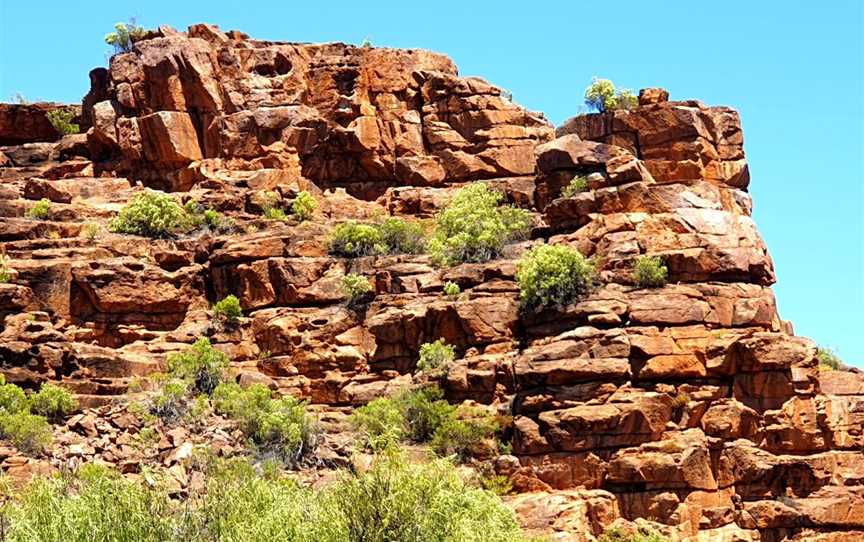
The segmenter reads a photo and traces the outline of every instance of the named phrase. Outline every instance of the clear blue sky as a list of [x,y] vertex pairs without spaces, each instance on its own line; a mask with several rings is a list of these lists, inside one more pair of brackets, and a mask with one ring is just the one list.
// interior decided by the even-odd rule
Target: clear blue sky
[[862,1],[799,1],[653,2],[619,0],[608,6],[596,1],[536,2],[476,1],[400,2],[303,2],[252,0],[228,3],[182,0],[52,2],[0,0],[0,99],[5,100],[18,91],[28,98],[77,102],[88,88],[88,70],[106,63],[108,49],[101,40],[115,22],[135,15],[139,23],[150,28],[164,23],[179,29],[196,22],[213,22],[225,29],[237,28],[257,38],[293,41],[342,41],[360,43],[366,37],[376,46],[428,48],[450,54],[464,75],[479,75],[512,91],[515,100],[532,109],[543,110],[556,125],[578,111],[585,86],[593,75],[608,77],[624,87],[664,86],[678,99],[698,98],[709,104],[731,105],[740,111],[744,127],[746,151],[751,165],[755,218],[774,258],[778,277],[776,289],[781,316],[794,322],[796,331],[836,350],[846,361],[864,367],[864,190],[864,122],[862,82],[864,58]]

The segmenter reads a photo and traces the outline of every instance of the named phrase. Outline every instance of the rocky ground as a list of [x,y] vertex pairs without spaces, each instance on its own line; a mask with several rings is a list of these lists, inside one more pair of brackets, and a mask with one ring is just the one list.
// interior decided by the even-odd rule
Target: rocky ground
[[[776,312],[773,265],[751,216],[750,179],[738,114],[730,108],[670,100],[663,89],[644,89],[634,110],[581,115],[555,129],[541,114],[526,111],[482,79],[461,77],[448,57],[428,51],[259,41],[207,25],[193,25],[186,33],[160,27],[90,74],[92,85],[79,110],[82,133],[61,137],[44,118],[53,105],[0,104],[0,189],[0,238],[11,278],[0,286],[0,358],[6,379],[29,389],[53,380],[74,391],[85,409],[56,430],[51,457],[26,457],[7,445],[0,449],[3,471],[23,477],[77,461],[104,460],[131,474],[148,461],[173,469],[179,489],[188,482],[180,461],[196,442],[230,452],[240,444],[229,423],[215,419],[197,428],[159,429],[159,441],[144,447],[136,437],[141,423],[125,409],[130,384],[163,366],[166,356],[205,336],[232,359],[232,370],[241,383],[258,382],[312,401],[329,431],[323,453],[336,465],[345,460],[350,435],[343,433],[345,413],[410,381],[420,344],[442,338],[456,346],[458,357],[443,381],[449,400],[485,403],[513,416],[512,455],[497,459],[498,471],[509,476],[518,494],[507,498],[527,528],[559,540],[590,540],[619,518],[658,522],[684,541],[864,540],[864,375],[850,371],[820,371],[813,342],[796,336]],[[501,260],[437,269],[424,254],[341,259],[328,254],[328,236],[334,225],[349,219],[431,218],[461,186],[486,181],[534,216],[532,239],[509,246]],[[567,244],[598,260],[603,285],[575,305],[532,312],[520,311],[514,274],[520,254],[542,241]],[[193,199],[233,220],[230,232],[207,230],[162,240],[110,233],[107,224],[130,198],[147,188],[168,191],[182,202]],[[311,222],[273,221],[261,217],[267,191],[289,203],[302,190],[312,192],[319,206]],[[630,273],[636,256],[663,255],[670,279],[662,288],[638,288]],[[350,271],[374,281],[375,297],[362,311],[347,306],[339,282]],[[209,306],[231,293],[240,298],[245,315],[231,330],[214,324]],[[572,197],[559,197],[573,175],[589,175],[589,189]],[[47,217],[35,218],[28,213],[42,197],[50,201]],[[453,299],[441,294],[445,280],[460,284],[462,295]]]

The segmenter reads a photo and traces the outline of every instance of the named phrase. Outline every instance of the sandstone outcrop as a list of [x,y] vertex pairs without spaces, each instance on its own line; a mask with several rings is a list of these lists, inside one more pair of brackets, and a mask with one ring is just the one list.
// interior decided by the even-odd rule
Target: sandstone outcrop
[[[107,460],[130,472],[143,459],[130,440],[138,429],[114,402],[128,394],[130,381],[162,368],[166,357],[204,336],[230,356],[237,378],[310,399],[327,416],[335,417],[411,381],[420,345],[441,338],[456,347],[457,360],[442,379],[448,398],[494,405],[512,417],[512,452],[495,463],[521,493],[510,498],[528,529],[562,540],[592,540],[615,521],[652,521],[678,540],[859,541],[864,531],[864,377],[858,372],[819,370],[814,343],[794,335],[775,309],[773,264],[751,216],[750,180],[737,112],[695,101],[670,101],[663,89],[645,89],[635,110],[581,115],[558,128],[509,100],[499,88],[480,79],[461,77],[448,57],[425,51],[258,41],[204,24],[182,33],[164,27],[92,73],[80,120],[86,134],[44,138],[28,119],[26,140],[0,140],[0,241],[11,275],[0,287],[0,368],[8,380],[33,389],[42,381],[58,381],[75,391],[86,409],[59,430],[55,465],[70,457]],[[460,188],[474,180],[488,183],[535,217],[532,238],[509,246],[501,259],[437,269],[426,255],[393,255],[347,259],[328,255],[327,237],[337,222],[391,215],[427,220]],[[520,311],[515,265],[523,252],[542,240],[570,245],[596,260],[603,285],[572,306]],[[234,220],[233,232],[207,231],[161,240],[109,233],[106,226],[125,202],[147,187],[168,191],[184,202],[194,199]],[[267,221],[260,216],[264,191],[290,201],[301,190],[311,191],[320,206],[311,222]],[[192,441],[211,440],[227,450],[236,444],[217,421],[202,435],[161,435],[154,459],[172,468]],[[664,287],[640,288],[632,277],[633,261],[642,255],[663,256],[670,278]],[[372,278],[376,295],[362,310],[347,305],[338,284],[350,271]],[[208,307],[230,293],[240,298],[245,316],[231,329],[214,324]],[[2,449],[0,460],[9,473],[37,472],[49,464]],[[575,175],[588,177],[588,189],[566,198],[560,192]],[[51,201],[47,217],[33,219],[27,213],[42,197]],[[440,294],[445,280],[460,285],[458,299]],[[345,457],[334,444],[333,463]]]

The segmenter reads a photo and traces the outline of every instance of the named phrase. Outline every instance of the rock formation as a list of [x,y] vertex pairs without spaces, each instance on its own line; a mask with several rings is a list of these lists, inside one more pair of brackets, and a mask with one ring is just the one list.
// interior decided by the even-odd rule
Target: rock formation
[[[576,116],[558,128],[507,99],[500,89],[480,79],[460,77],[448,57],[425,51],[258,41],[208,25],[192,25],[185,34],[163,26],[91,74],[92,88],[83,101],[82,133],[56,139],[36,116],[0,106],[0,150],[0,238],[12,279],[0,286],[0,358],[7,380],[32,388],[47,380],[63,382],[90,408],[68,423],[54,459],[99,457],[132,469],[125,430],[136,427],[111,403],[127,394],[130,381],[161,368],[166,356],[205,336],[230,356],[240,382],[263,382],[334,412],[347,411],[410,381],[421,343],[443,338],[459,352],[443,383],[449,399],[490,404],[512,415],[512,454],[495,462],[520,493],[510,499],[528,529],[564,540],[592,540],[617,519],[656,521],[682,540],[839,542],[864,539],[864,375],[843,371],[819,372],[815,346],[778,317],[773,293],[774,267],[753,221],[739,115],[732,109],[669,99],[662,89],[645,89],[637,109]],[[386,215],[431,218],[460,186],[485,181],[534,215],[532,239],[508,247],[503,259],[438,269],[423,254],[340,259],[327,254],[328,233],[340,221]],[[603,285],[575,305],[528,312],[519,309],[516,263],[526,248],[543,241],[572,245],[598,262]],[[158,240],[86,230],[107,223],[130,198],[147,187],[173,192],[182,201],[193,199],[234,219],[241,231]],[[321,206],[311,223],[273,222],[260,218],[264,191],[289,200],[302,190],[311,191]],[[376,296],[363,312],[347,308],[338,283],[348,271],[374,277]],[[662,255],[669,269],[668,285],[642,289],[633,282],[632,264],[641,255]],[[230,293],[240,298],[246,316],[235,329],[213,326],[207,308]],[[47,461],[27,460],[7,448],[3,469],[45,468]],[[560,191],[576,174],[589,177],[589,190],[564,198]],[[47,219],[29,218],[26,212],[42,197],[51,201]],[[456,282],[464,293],[457,300],[440,295],[444,281]],[[183,440],[179,435],[161,447],[175,460]]]

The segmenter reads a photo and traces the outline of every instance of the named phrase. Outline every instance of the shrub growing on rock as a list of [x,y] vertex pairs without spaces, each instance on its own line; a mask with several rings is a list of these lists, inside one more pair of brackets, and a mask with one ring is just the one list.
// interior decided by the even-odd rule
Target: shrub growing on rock
[[233,295],[228,295],[228,296],[214,304],[212,308],[214,317],[222,321],[230,323],[236,323],[243,314],[241,305],[238,298]]
[[589,291],[595,281],[596,273],[593,263],[577,250],[566,245],[544,244],[535,247],[525,254],[518,264],[516,278],[520,288],[520,298],[524,307],[564,305],[574,302]]
[[189,383],[194,391],[210,395],[218,384],[222,381],[224,372],[230,364],[228,358],[224,353],[212,347],[208,338],[199,338],[192,347],[183,352],[170,353],[167,359],[167,365],[170,375],[175,378],[183,380]]
[[271,390],[262,384],[254,384],[245,389],[234,383],[223,383],[216,388],[213,394],[214,407],[217,412],[237,421],[241,430],[256,446],[262,453],[273,453],[290,464],[296,464],[313,452],[318,443],[319,431],[314,420],[306,411],[306,404],[288,395],[273,399]]
[[30,410],[34,413],[45,417],[52,421],[56,421],[71,413],[78,408],[77,402],[70,392],[66,389],[60,386],[46,382],[41,385],[40,390],[29,397]]
[[367,278],[361,275],[350,273],[342,277],[342,290],[350,305],[355,305],[365,300],[373,291],[373,286]]
[[639,287],[646,288],[663,287],[666,283],[668,272],[668,268],[663,262],[662,258],[658,256],[646,256],[637,257],[633,269],[633,276],[636,283]]
[[481,412],[469,409],[459,409],[451,416],[445,418],[442,424],[437,428],[432,436],[431,445],[434,451],[442,456],[455,455],[463,461],[472,456],[481,454],[483,443],[494,435],[499,428],[494,419]]
[[11,441],[20,451],[26,454],[40,454],[46,451],[52,440],[52,432],[51,427],[45,417],[22,411],[17,413],[7,414],[0,414],[0,436]]
[[81,229],[80,236],[89,241],[95,240],[99,235],[100,231],[100,227],[97,223],[89,222],[83,225]]
[[417,369],[422,372],[436,371],[442,369],[446,369],[446,366],[454,360],[455,355],[453,346],[449,345],[441,338],[431,343],[425,343],[420,347],[419,354],[419,359],[417,365]]
[[454,299],[458,297],[461,293],[461,289],[457,283],[449,281],[446,281],[443,286],[443,293],[449,298]]
[[638,106],[638,99],[631,90],[627,89],[616,90],[616,88],[610,80],[593,77],[591,85],[586,89],[585,96],[585,102],[588,107],[600,112],[622,109],[628,110]]
[[381,239],[381,243],[387,253],[394,254],[418,254],[424,251],[426,243],[425,234],[421,225],[415,222],[411,222],[395,217],[388,217],[384,221],[377,225]]
[[820,348],[817,349],[817,358],[819,362],[819,368],[822,370],[836,370],[841,369],[844,365],[842,359],[838,356],[829,348]]
[[12,274],[5,256],[6,255],[0,254],[0,283],[7,283],[12,279]]
[[578,193],[586,191],[588,188],[588,181],[586,176],[575,176],[570,182],[562,191],[560,196],[567,198],[575,196]]
[[65,135],[74,134],[79,132],[79,124],[72,122],[75,117],[75,113],[73,110],[64,108],[57,108],[46,113],[46,117],[52,125],[60,134]]
[[616,528],[607,529],[599,538],[597,542],[672,542],[669,538],[656,531],[643,527],[630,531],[625,531],[624,529]]
[[354,428],[363,432],[365,444],[376,451],[393,446],[404,438],[406,434],[405,418],[399,404],[391,398],[383,397],[372,400],[365,405],[354,410],[350,418],[351,424]]
[[315,210],[317,207],[317,203],[313,196],[307,191],[301,191],[293,201],[291,207],[293,215],[301,222],[311,219]]
[[383,244],[380,230],[373,225],[351,221],[338,224],[331,235],[330,244],[330,252],[335,255],[349,257],[367,256],[385,252],[386,248]]
[[428,246],[433,262],[439,265],[450,265],[462,262],[482,262],[498,257],[507,242],[526,237],[531,228],[531,216],[528,211],[508,206],[500,206],[503,195],[483,183],[474,183],[460,190],[453,199],[436,217],[437,228],[434,236]]
[[26,214],[29,218],[40,220],[45,220],[48,218],[50,211],[50,201],[46,198],[42,198],[29,209]]
[[188,224],[187,214],[181,206],[169,195],[148,190],[136,195],[127,205],[123,207],[118,215],[110,224],[109,228],[112,232],[138,235],[155,238],[173,235]]
[[113,46],[116,53],[127,52],[131,50],[135,41],[144,36],[144,29],[136,25],[134,20],[127,23],[116,23],[114,27],[116,31],[106,34],[104,41],[109,45]]
[[0,414],[13,414],[21,412],[27,412],[29,409],[29,403],[25,393],[18,385],[7,383],[4,376],[0,374]]

